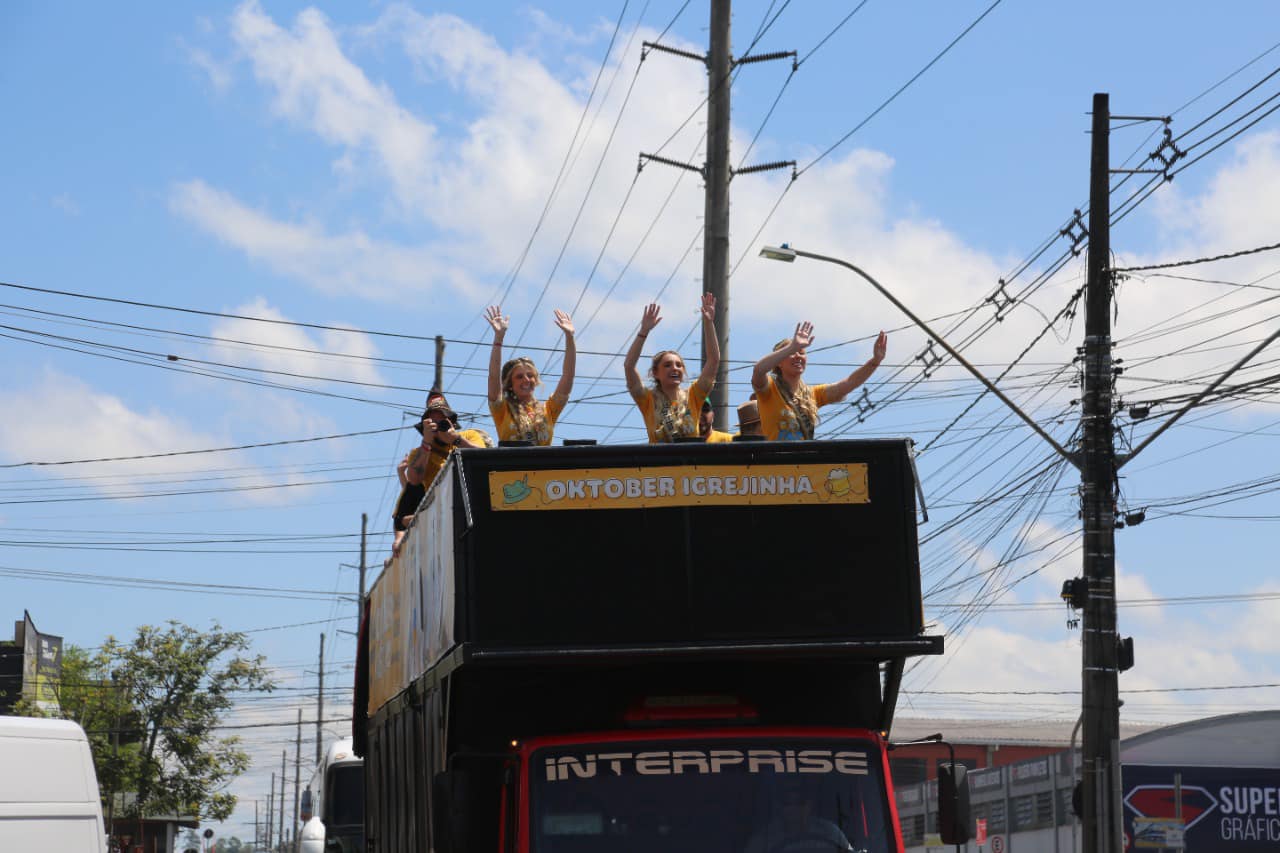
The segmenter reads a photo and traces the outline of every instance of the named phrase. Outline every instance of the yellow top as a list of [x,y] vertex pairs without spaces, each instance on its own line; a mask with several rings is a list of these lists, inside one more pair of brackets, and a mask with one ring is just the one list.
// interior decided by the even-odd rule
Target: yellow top
[[505,396],[497,401],[489,401],[489,408],[495,423],[499,441],[526,440],[540,446],[551,445],[555,423],[567,402],[567,397],[553,393],[546,402],[535,401],[528,404],[510,402]]
[[707,439],[707,443],[728,443],[733,441],[733,435],[729,433],[718,431],[713,429]]
[[[795,411],[776,384],[776,377],[770,372],[765,388],[755,391],[760,417],[762,433],[770,440],[804,440],[806,437],[803,432],[800,421]],[[828,384],[810,386],[817,408],[828,404],[827,393]]]
[[698,436],[698,425],[702,408],[712,388],[703,386],[700,378],[692,384],[683,402],[667,401],[651,387],[646,387],[638,394],[633,394],[633,398],[643,417],[648,437],[649,443],[670,443],[677,436]]

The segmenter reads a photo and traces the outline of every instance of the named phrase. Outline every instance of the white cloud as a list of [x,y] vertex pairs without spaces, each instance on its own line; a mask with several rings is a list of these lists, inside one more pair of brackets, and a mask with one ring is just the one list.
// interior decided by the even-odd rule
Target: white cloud
[[240,5],[232,17],[232,35],[238,47],[250,57],[256,78],[270,88],[274,95],[273,105],[280,114],[312,130],[327,142],[355,149],[369,149],[391,176],[403,202],[429,191],[427,167],[435,153],[433,143],[434,129],[398,104],[393,93],[384,85],[375,84],[343,53],[325,15],[312,7],[298,14],[293,31],[286,31],[266,15],[255,0]]
[[217,92],[224,93],[229,89],[233,79],[233,70],[232,63],[216,59],[206,50],[192,46],[179,38],[179,47],[184,50],[189,62],[196,68],[205,74],[210,83]]
[[[99,392],[77,378],[47,369],[34,386],[0,392],[0,406],[4,411],[28,413],[22,418],[10,417],[0,420],[0,452],[9,460],[17,462],[136,456],[233,445],[226,434],[202,430],[185,419],[155,410],[137,411],[119,397]],[[178,473],[209,466],[207,457],[199,455],[40,468],[46,474],[73,477],[112,475],[101,479],[84,480],[87,488],[105,491],[129,479],[162,473]],[[247,463],[243,456],[233,453],[220,456],[220,462],[229,465]]]
[[[210,334],[223,342],[220,347],[225,355],[237,363],[293,374],[359,382],[384,384],[388,381],[380,375],[375,363],[368,360],[377,357],[378,351],[368,335],[358,331],[317,330],[315,337],[302,328],[288,324],[288,317],[260,298],[235,308],[229,313],[279,322],[265,323],[247,319],[219,319]],[[285,377],[281,382],[314,384]]]
[[252,443],[245,435],[267,435],[269,440],[330,434],[337,431],[333,420],[315,413],[284,392],[265,398],[259,388],[251,395],[233,385],[219,403],[220,416],[211,423],[190,415],[134,407],[118,396],[100,392],[81,379],[47,368],[34,385],[0,392],[2,411],[28,413],[0,420],[0,458],[17,463],[89,459],[120,460],[32,467],[31,490],[53,496],[48,481],[37,479],[40,475],[72,481],[85,493],[120,496],[172,490],[229,489],[226,499],[251,505],[298,501],[301,494],[317,487],[277,488],[286,484],[300,484],[325,478],[289,465],[290,458],[309,465],[319,455],[337,452],[331,443],[274,449],[270,471],[259,466],[249,450],[185,453]]
[[392,300],[407,293],[435,286],[469,290],[473,283],[461,264],[441,263],[450,259],[448,252],[441,255],[428,248],[408,248],[380,241],[359,230],[334,235],[325,232],[319,224],[282,222],[245,205],[227,193],[196,179],[171,187],[170,209],[280,274],[300,279],[331,293],[354,292],[371,299]]

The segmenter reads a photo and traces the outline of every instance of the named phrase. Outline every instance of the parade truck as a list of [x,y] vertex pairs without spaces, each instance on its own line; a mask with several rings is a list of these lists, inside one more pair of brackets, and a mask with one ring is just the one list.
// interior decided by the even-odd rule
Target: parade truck
[[366,601],[356,665],[355,748],[364,756],[367,848],[372,853],[786,853],[823,852],[904,853],[889,770],[888,739],[903,668],[912,656],[941,654],[942,637],[927,635],[923,621],[916,525],[916,482],[909,440],[472,448],[456,452],[427,491],[398,557],[383,570]]

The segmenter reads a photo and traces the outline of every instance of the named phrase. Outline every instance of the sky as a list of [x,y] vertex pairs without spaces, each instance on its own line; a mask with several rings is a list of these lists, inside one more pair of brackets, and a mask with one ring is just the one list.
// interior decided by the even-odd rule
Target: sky
[[[0,8],[0,187],[0,588],[8,615],[86,648],[168,619],[246,631],[281,685],[270,697],[244,698],[229,721],[243,738],[255,767],[233,786],[243,805],[219,833],[248,837],[285,750],[292,768],[295,717],[315,720],[319,640],[325,636],[325,737],[341,733],[349,703],[362,516],[367,516],[369,582],[387,557],[396,463],[418,437],[409,429],[433,379],[436,335],[447,339],[442,368],[447,396],[468,423],[485,428],[486,305],[499,303],[512,320],[508,349],[533,356],[550,385],[560,376],[555,308],[572,312],[581,354],[574,391],[556,438],[642,441],[642,424],[623,387],[620,359],[648,302],[664,308],[653,342],[696,361],[703,193],[693,172],[637,161],[641,152],[701,165],[707,76],[695,60],[640,49],[645,40],[705,53],[706,2],[213,3],[50,6],[18,0]],[[1092,95],[1108,92],[1113,116],[1164,118],[1179,156],[1164,174],[1112,175],[1114,267],[1179,266],[1125,273],[1114,294],[1118,445],[1127,449],[1275,331],[1280,189],[1280,33],[1271,3],[979,1],[735,2],[733,55],[795,50],[797,59],[742,65],[732,83],[732,163],[797,162],[791,170],[738,175],[731,184],[730,400],[746,399],[749,366],[805,318],[816,324],[808,381],[837,380],[867,359],[877,330],[889,332],[889,355],[854,405],[824,411],[818,437],[913,437],[929,518],[919,525],[927,620],[949,651],[908,672],[900,715],[1073,721],[1079,709],[1080,636],[1056,594],[1080,569],[1077,474],[955,364],[930,365],[926,336],[862,281],[831,265],[760,260],[760,245],[781,242],[856,262],[960,349],[1062,444],[1079,425],[1077,353],[1084,320],[1074,309],[1086,268],[1073,211],[1087,209]],[[1280,509],[1266,447],[1277,432],[1271,346],[1120,471],[1120,512],[1145,518],[1116,532],[1121,633],[1135,637],[1137,667],[1121,676],[1124,722],[1159,724],[1275,705],[1280,594],[1270,555]],[[1112,168],[1152,169],[1165,123],[1113,120]],[[315,747],[307,727],[302,777]]]

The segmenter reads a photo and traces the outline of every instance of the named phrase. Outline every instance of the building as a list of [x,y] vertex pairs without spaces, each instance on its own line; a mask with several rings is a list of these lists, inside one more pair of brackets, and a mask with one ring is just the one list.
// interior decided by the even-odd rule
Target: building
[[[1121,725],[1122,792],[1127,850],[1185,849],[1218,853],[1250,853],[1280,850],[1280,711],[1263,711],[1208,718],[1164,727]],[[1079,756],[1071,723],[938,720],[897,720],[891,737],[898,742],[941,732],[954,744],[957,760],[968,767],[973,836],[967,850],[995,853],[1070,853],[1081,849],[1080,826],[1072,808],[1072,793],[1078,778]],[[949,759],[945,746],[903,746],[891,760],[905,844],[912,853],[936,847],[936,765]]]

